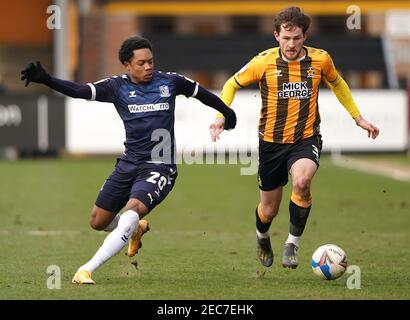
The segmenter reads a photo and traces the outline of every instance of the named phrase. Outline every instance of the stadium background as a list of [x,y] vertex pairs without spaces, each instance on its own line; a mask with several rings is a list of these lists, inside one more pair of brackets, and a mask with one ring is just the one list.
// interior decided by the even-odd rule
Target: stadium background
[[[410,161],[408,154],[410,103],[410,1],[357,1],[351,13],[349,1],[102,1],[0,0],[0,220],[0,271],[8,276],[0,280],[0,299],[88,299],[91,290],[94,298],[138,299],[199,298],[212,299],[338,299],[409,299],[410,293],[403,283],[410,277],[405,265],[409,262]],[[105,288],[79,291],[68,283],[76,267],[94,252],[105,235],[92,231],[87,227],[88,214],[100,186],[112,168],[115,156],[121,154],[124,135],[121,122],[112,106],[59,96],[44,86],[33,84],[26,88],[20,80],[20,71],[28,62],[40,60],[47,71],[58,77],[84,83],[123,73],[117,54],[120,43],[130,35],[140,34],[152,40],[156,69],[182,73],[217,93],[230,75],[241,68],[253,55],[276,44],[272,36],[274,13],[289,5],[300,5],[313,19],[307,45],[321,47],[331,54],[337,67],[350,86],[363,114],[382,129],[379,139],[371,142],[354,124],[327,88],[322,88],[320,102],[326,155],[314,184],[315,208],[306,231],[302,254],[306,264],[292,274],[277,266],[267,271],[259,267],[254,250],[254,230],[253,211],[258,199],[255,173],[244,174],[256,149],[256,125],[259,112],[259,93],[256,87],[240,90],[232,106],[238,111],[238,128],[234,131],[224,134],[216,146],[209,141],[208,127],[215,113],[191,99],[178,98],[176,125],[178,150],[182,153],[179,182],[170,197],[150,217],[153,229],[138,260],[140,266],[137,271],[123,257],[113,259],[96,280]],[[362,267],[362,287],[358,291],[346,289],[347,275],[338,282],[328,283],[318,281],[309,270],[309,259],[315,248],[326,242],[337,242],[346,250],[353,264]],[[282,243],[286,237],[288,215],[285,195],[277,225],[272,226],[274,249],[280,256]],[[46,285],[48,265],[59,265],[62,269],[62,290],[49,290]],[[360,28],[348,28],[347,20],[360,8]],[[202,165],[204,155],[220,154],[218,163]]]

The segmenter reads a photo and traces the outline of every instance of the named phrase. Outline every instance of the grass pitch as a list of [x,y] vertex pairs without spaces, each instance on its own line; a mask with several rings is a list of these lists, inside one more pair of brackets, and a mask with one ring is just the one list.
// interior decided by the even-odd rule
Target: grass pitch
[[[290,186],[286,187],[280,211],[271,228],[271,238],[276,260],[271,268],[263,268],[256,258],[254,211],[259,199],[256,176],[240,176],[240,165],[179,165],[179,175],[174,189],[166,200],[149,215],[151,231],[143,237],[143,247],[135,258],[125,257],[125,249],[93,274],[96,286],[80,286],[71,284],[71,279],[77,268],[89,260],[104,240],[106,233],[91,230],[88,224],[89,214],[100,187],[113,168],[113,160],[29,160],[14,162],[0,162],[0,273],[0,299],[221,299],[409,299],[410,266],[410,184],[335,167],[325,157],[313,183],[313,208],[301,243],[299,267],[295,270],[283,269],[280,264],[284,241],[287,237],[289,216],[288,209]],[[347,289],[348,274],[335,281],[321,280],[312,273],[310,265],[311,256],[315,249],[324,243],[334,243],[346,250],[349,264],[359,266],[361,273],[361,289]],[[47,267],[57,265],[61,271],[61,289],[47,289]],[[133,264],[137,260],[137,269]]]

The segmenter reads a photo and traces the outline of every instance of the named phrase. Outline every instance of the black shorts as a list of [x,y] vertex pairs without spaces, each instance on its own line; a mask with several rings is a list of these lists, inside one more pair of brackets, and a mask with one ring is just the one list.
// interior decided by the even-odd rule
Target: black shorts
[[130,198],[136,198],[146,205],[149,211],[164,200],[174,186],[177,175],[176,165],[147,163],[136,164],[122,159],[118,159],[114,170],[101,188],[95,203],[98,207],[117,214],[126,204]]
[[258,178],[260,190],[266,191],[270,191],[287,184],[288,180],[288,174],[291,167],[297,160],[304,158],[310,159],[316,163],[319,167],[319,160],[322,147],[322,142],[320,134],[297,142],[289,144],[283,144],[267,142],[260,139],[259,142],[259,157]]

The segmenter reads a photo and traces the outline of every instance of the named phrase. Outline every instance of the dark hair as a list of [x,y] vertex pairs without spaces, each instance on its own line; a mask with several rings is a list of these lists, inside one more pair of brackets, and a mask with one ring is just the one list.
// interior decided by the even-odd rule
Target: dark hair
[[274,21],[275,32],[279,33],[283,24],[285,29],[288,29],[294,27],[298,27],[302,28],[303,33],[306,33],[311,23],[311,18],[307,15],[303,13],[299,7],[292,6],[284,9],[277,14]]
[[132,60],[133,56],[133,51],[137,49],[141,49],[146,48],[152,51],[152,46],[150,42],[146,39],[142,37],[137,36],[133,36],[124,41],[121,46],[119,50],[119,59],[121,63],[129,62]]

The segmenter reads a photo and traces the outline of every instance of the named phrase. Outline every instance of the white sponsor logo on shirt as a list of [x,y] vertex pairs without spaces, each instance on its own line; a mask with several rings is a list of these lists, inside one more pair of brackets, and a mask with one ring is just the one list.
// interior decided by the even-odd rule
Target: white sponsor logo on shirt
[[129,103],[128,108],[130,112],[131,113],[152,112],[159,111],[169,110],[169,103],[159,103],[155,104],[142,104],[144,105],[130,104]]

